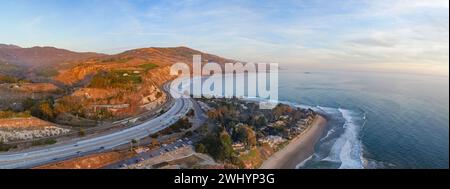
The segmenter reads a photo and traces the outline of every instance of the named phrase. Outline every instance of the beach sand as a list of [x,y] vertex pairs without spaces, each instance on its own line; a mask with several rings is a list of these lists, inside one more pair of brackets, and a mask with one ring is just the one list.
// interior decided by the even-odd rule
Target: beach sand
[[325,118],[319,115],[317,115],[312,124],[308,129],[298,136],[292,140],[291,140],[289,144],[279,151],[274,154],[268,159],[263,163],[260,169],[295,169],[298,164],[308,158],[314,153],[314,149],[315,145],[320,139],[324,131],[326,130],[327,122]]

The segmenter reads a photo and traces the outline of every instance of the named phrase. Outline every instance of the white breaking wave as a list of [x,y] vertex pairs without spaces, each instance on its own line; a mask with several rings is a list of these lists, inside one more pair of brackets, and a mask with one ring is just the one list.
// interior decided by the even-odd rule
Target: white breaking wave
[[324,141],[334,133],[337,131],[333,128],[331,129],[327,132],[326,136],[319,140],[322,142]]
[[[360,116],[353,112],[354,111],[338,108],[317,106],[315,107],[307,105],[294,103],[289,101],[278,100],[277,103],[287,104],[288,105],[305,109],[311,109],[318,112],[321,112],[328,115],[337,116],[341,114],[345,122],[343,126],[344,132],[337,138],[335,142],[332,146],[329,155],[325,158],[319,161],[326,161],[336,163],[340,163],[340,169],[359,169],[364,168],[363,150],[361,141],[359,135],[361,129],[364,125],[365,121],[365,117]],[[246,97],[245,100],[259,102],[267,102],[268,99],[261,98],[257,97]],[[335,128],[331,128],[327,133],[320,141],[322,142],[336,132]],[[313,156],[310,157],[300,163],[295,167],[299,168],[303,167],[307,162],[313,159]],[[359,123],[353,118],[358,118],[364,120],[364,123]],[[189,89],[190,85],[184,86],[184,90]],[[223,95],[217,94],[209,94],[218,97]]]
[[360,169],[364,168],[363,164],[362,155],[362,144],[359,137],[359,133],[361,129],[361,126],[354,122],[353,113],[352,111],[339,108],[339,112],[341,112],[342,116],[345,120],[344,127],[343,125],[344,131],[341,135],[336,141],[331,148],[329,156],[323,160],[334,162],[341,162],[340,169]]
[[314,155],[314,154],[310,156],[309,157],[298,164],[296,165],[296,169],[300,169],[302,167],[310,160],[311,160]]

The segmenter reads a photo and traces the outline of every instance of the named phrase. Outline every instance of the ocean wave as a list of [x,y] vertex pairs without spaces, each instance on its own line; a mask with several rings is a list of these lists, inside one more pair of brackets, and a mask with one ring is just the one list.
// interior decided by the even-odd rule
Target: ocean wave
[[[363,156],[363,148],[360,136],[360,132],[367,121],[365,113],[358,113],[351,110],[340,108],[317,106],[315,107],[287,101],[277,101],[280,103],[286,104],[295,107],[310,109],[322,114],[333,117],[338,116],[344,118],[344,124],[342,125],[343,133],[337,137],[329,152],[328,156],[318,161],[340,164],[339,169],[363,169],[367,163]],[[336,128],[331,128],[324,137],[319,140],[322,142],[335,136],[333,134],[337,132]],[[316,161],[311,155],[309,158],[301,162],[297,166],[297,168],[303,168],[308,161]],[[264,99],[256,98],[252,98],[252,100],[259,101],[264,101]]]
[[324,159],[325,160],[335,162],[341,162],[339,169],[359,169],[364,168],[363,164],[362,145],[359,135],[359,133],[363,124],[359,125],[355,119],[355,113],[349,110],[338,108],[338,110],[342,115],[345,121],[344,126],[343,124],[344,131],[339,137],[336,141],[331,148],[329,156]]
[[331,134],[333,134],[337,131],[333,128],[329,130],[328,129],[327,135],[326,133],[325,137],[321,138],[320,141],[321,142],[325,141],[326,140],[331,136],[333,135]]
[[303,167],[304,165],[305,167],[305,164],[313,158],[314,155],[315,157],[315,154],[314,154],[310,156],[309,157],[298,164],[296,165],[296,169],[299,169]]
[[[297,107],[307,109],[311,109],[321,114],[331,117],[343,117],[344,124],[338,128],[334,127],[330,128],[325,136],[320,139],[320,143],[328,139],[332,139],[331,142],[334,141],[327,157],[325,153],[325,158],[321,159],[311,156],[297,165],[297,168],[304,167],[306,163],[310,161],[329,162],[340,164],[339,169],[359,169],[364,168],[364,164],[367,164],[363,157],[363,152],[362,143],[360,139],[360,132],[365,123],[366,119],[365,114],[359,114],[351,110],[330,107],[316,106],[311,106],[288,101],[277,100],[277,103],[287,104],[293,107]],[[267,102],[267,99],[256,97],[246,97],[245,100],[259,102]],[[333,134],[338,131],[335,129],[344,129],[341,135]],[[221,96],[216,94],[214,95]]]

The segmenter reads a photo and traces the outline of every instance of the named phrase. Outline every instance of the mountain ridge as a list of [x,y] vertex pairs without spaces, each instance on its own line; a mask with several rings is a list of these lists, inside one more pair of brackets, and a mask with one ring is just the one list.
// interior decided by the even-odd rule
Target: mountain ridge
[[10,44],[0,44],[0,61],[20,66],[36,68],[43,67],[50,67],[57,66],[62,63],[80,60],[97,57],[104,56],[105,54],[89,52],[77,52],[59,48],[47,46],[36,46],[27,48],[23,48],[19,46]]

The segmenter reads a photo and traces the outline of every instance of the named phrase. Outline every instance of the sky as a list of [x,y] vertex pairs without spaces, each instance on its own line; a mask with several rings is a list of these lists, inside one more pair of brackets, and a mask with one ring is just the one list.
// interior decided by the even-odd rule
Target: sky
[[248,62],[269,62],[315,66],[319,68],[336,67],[370,69],[394,69],[411,70],[448,75],[449,59],[449,2],[445,0],[276,0],[269,1],[245,0],[219,0],[215,1],[201,0],[166,0],[107,0],[16,0],[12,1],[0,0],[0,43],[18,45],[23,47],[42,46],[53,46],[78,51],[91,51],[112,54],[135,48],[185,46],[225,57]]

